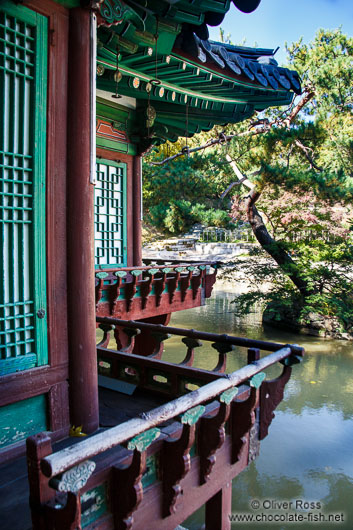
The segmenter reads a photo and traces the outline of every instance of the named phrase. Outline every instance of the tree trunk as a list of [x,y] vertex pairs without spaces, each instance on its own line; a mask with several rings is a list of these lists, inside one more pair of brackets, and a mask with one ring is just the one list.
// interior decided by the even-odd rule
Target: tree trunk
[[306,281],[301,276],[297,266],[285,249],[270,235],[255,205],[261,194],[255,187],[250,192],[246,200],[247,216],[253,232],[257,240],[261,246],[276,262],[282,270],[290,279],[298,289],[304,299],[312,293],[312,290],[309,289]]

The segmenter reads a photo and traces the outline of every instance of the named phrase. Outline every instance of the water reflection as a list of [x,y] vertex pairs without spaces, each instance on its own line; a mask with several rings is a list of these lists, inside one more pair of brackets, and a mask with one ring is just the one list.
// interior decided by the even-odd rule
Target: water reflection
[[[264,328],[261,324],[259,314],[253,313],[242,320],[234,314],[234,293],[218,290],[204,307],[173,314],[170,325],[220,333],[225,333],[284,343],[298,343],[306,348],[307,356],[302,364],[294,367],[291,379],[286,387],[285,398],[276,411],[276,417],[271,425],[268,437],[261,442],[260,457],[233,481],[233,512],[256,513],[249,505],[251,499],[263,499],[317,501],[323,506],[323,513],[344,513],[344,523],[276,523],[238,524],[233,527],[248,529],[271,528],[298,530],[312,529],[353,528],[353,415],[353,344],[343,341],[331,341],[297,335],[286,331]],[[196,354],[197,366],[210,369],[216,365],[217,353],[209,345],[201,348]],[[166,342],[166,355],[175,361],[182,360],[186,351],[180,347],[180,337]],[[226,371],[236,370],[245,360],[246,352],[239,348],[233,352]],[[184,522],[184,526],[191,530],[200,530],[204,520],[203,509]],[[268,377],[273,377],[273,373],[267,371]],[[285,510],[272,512],[283,514]],[[298,510],[306,516],[308,512]]]

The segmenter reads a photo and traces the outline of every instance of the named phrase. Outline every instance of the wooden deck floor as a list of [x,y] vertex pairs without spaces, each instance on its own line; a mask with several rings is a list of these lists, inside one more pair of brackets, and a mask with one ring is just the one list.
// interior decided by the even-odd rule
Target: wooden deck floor
[[[25,456],[0,466],[0,526],[1,530],[31,530],[31,518],[28,500],[29,493],[28,487],[26,461]],[[150,410],[166,402],[166,399],[150,395],[137,389],[132,397],[115,391],[99,388],[100,416],[100,423],[102,429],[108,428],[117,425],[134,417],[138,416],[139,413]],[[77,442],[81,438],[71,438],[54,444],[53,449],[57,450]]]

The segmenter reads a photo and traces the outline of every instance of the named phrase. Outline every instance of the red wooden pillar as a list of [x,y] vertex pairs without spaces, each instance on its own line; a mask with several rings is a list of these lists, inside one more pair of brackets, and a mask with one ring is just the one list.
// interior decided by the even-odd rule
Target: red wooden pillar
[[232,487],[232,483],[230,481],[210,499],[206,502],[205,521],[205,530],[231,530],[231,525],[229,516],[231,515]]
[[90,182],[91,160],[91,92],[92,88],[91,65],[91,24],[89,11],[80,8],[70,9],[69,66],[68,116],[68,167],[67,176],[68,198],[68,303],[69,347],[70,371],[69,387],[70,393],[70,411],[71,423],[76,426],[82,425],[83,432],[92,432],[98,428],[99,420],[96,351],[94,259],[94,186]]
[[133,163],[133,220],[133,266],[141,266],[142,262],[142,188],[141,184],[142,172],[142,156],[134,156]]

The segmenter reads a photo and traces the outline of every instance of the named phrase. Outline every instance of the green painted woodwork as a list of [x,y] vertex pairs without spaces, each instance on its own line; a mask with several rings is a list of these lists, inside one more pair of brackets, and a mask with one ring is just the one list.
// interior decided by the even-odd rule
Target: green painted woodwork
[[154,275],[159,272],[159,269],[150,269],[147,271],[149,275]]
[[104,279],[104,278],[108,277],[108,273],[106,272],[98,272],[97,274],[96,272],[96,277],[100,279]]
[[285,366],[292,366],[296,364],[298,364],[302,362],[303,358],[302,356],[298,355],[291,354],[290,356],[280,361],[280,363],[284,365]]
[[181,423],[190,425],[190,426],[195,424],[204,413],[205,411],[205,406],[201,405],[199,405],[185,412],[181,417]]
[[[97,96],[96,111],[97,119],[101,119],[106,121],[110,121],[113,128],[128,134],[132,127],[134,116],[134,110],[123,107],[115,104],[113,98],[111,102]],[[107,138],[97,135],[96,141],[97,147],[120,152],[131,155],[136,155],[137,151],[136,146],[132,143]]]
[[3,2],[0,7],[0,118],[2,122],[0,129],[0,258],[2,265],[0,281],[0,374],[6,374],[48,363],[47,341],[46,290],[45,205],[46,141],[47,55],[47,18],[22,6],[16,6],[11,2]]
[[0,448],[4,447],[23,440],[32,435],[48,429],[47,418],[47,404],[45,395],[41,395],[6,406],[0,408]]
[[156,482],[158,479],[158,465],[157,460],[158,456],[156,455],[152,455],[146,458],[146,470],[141,480],[143,488],[144,489]]
[[152,428],[133,438],[128,442],[127,448],[130,450],[136,450],[142,452],[146,450],[160,435],[160,429],[156,428]]
[[221,403],[229,404],[233,401],[234,397],[238,394],[238,389],[239,388],[235,387],[223,392],[220,396],[219,399]]
[[123,154],[133,155],[133,156],[137,154],[137,150],[135,145],[133,144],[116,141],[100,137],[97,136],[96,145],[101,148],[116,152],[125,153]]
[[115,276],[122,278],[124,278],[127,274],[127,272],[125,271],[117,271],[113,274],[115,274]]
[[260,372],[256,374],[249,380],[249,385],[257,389],[259,388],[266,377],[266,375],[264,372]]
[[[81,495],[81,506],[82,510],[81,517],[81,527],[84,528],[93,523],[107,512],[108,512],[108,502],[107,487],[106,482],[88,491]],[[87,509],[85,509],[85,503],[89,503],[94,500],[93,504]]]
[[143,272],[142,270],[134,270],[130,271],[131,274],[136,277],[140,276],[144,273]]
[[126,209],[126,164],[113,162],[108,160],[99,159],[97,162],[97,182],[95,188],[95,213],[94,217],[95,231],[95,260],[96,266],[101,268],[115,266],[126,266],[127,262]]

